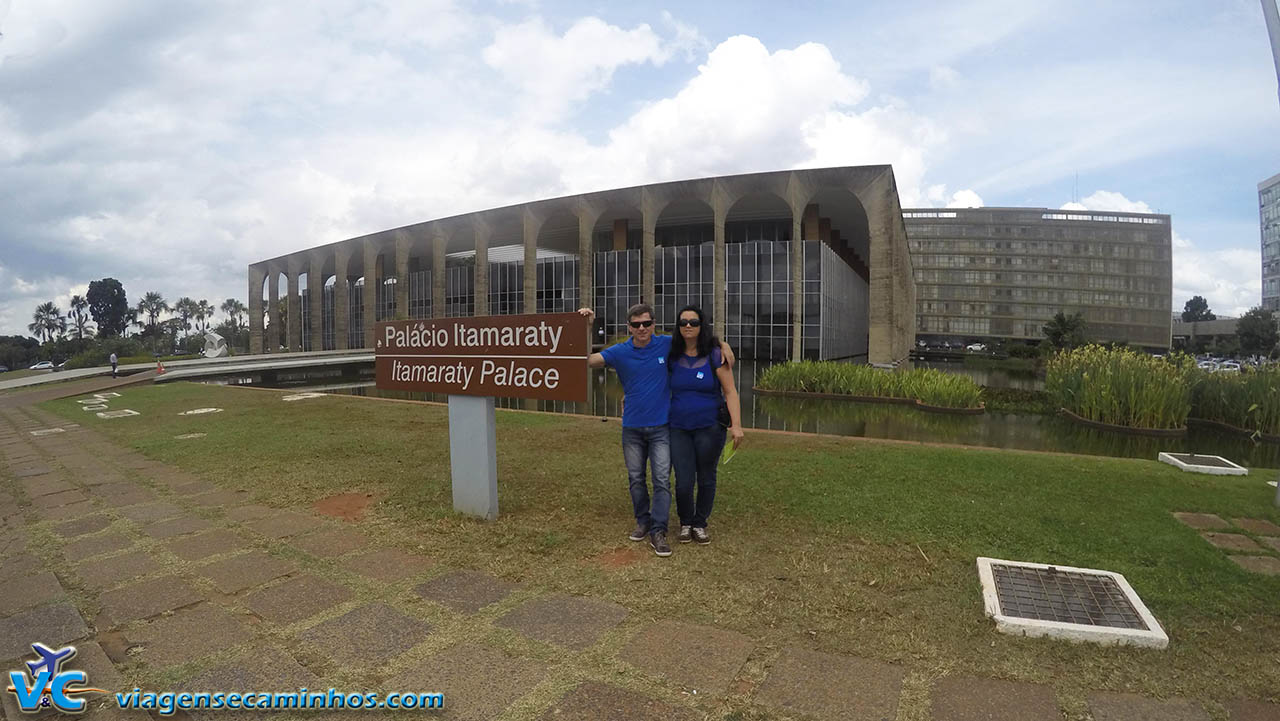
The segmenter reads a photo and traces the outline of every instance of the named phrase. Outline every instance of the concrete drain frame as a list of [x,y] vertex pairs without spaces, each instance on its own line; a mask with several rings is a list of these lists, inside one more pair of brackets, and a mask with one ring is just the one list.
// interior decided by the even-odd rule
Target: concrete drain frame
[[1182,453],[1159,452],[1158,457],[1159,462],[1167,463],[1187,472],[1195,472],[1216,475],[1248,475],[1248,469],[1238,465],[1220,456]]
[[[1167,648],[1169,638],[1122,574],[1107,571],[978,557],[977,562],[986,615],[994,620],[998,631],[1013,635],[1059,638],[1077,642],[1091,642],[1106,645],[1129,645],[1159,649]],[[1110,615],[1118,611],[1129,614],[1136,627],[1070,622],[1042,617],[1064,614],[1055,613],[1030,613],[1018,608],[1005,608],[1002,604],[1001,589],[1007,599],[1020,593],[1006,581],[998,588],[997,575],[1007,578],[1010,574],[1058,580],[1077,585],[1088,584],[1107,589],[1110,597],[1104,600],[1111,610],[1100,608],[1094,610]],[[1025,598],[1025,605],[1034,606],[1043,611],[1071,608],[1085,614],[1089,613],[1076,597],[1040,598]]]

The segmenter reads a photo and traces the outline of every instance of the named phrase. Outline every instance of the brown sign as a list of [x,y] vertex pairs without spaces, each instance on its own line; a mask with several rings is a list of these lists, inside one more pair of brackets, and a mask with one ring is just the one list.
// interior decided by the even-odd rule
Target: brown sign
[[376,344],[375,353],[376,387],[384,389],[452,394],[576,401],[587,400],[587,365],[589,325],[587,318],[575,313],[490,316],[380,322],[375,327]]

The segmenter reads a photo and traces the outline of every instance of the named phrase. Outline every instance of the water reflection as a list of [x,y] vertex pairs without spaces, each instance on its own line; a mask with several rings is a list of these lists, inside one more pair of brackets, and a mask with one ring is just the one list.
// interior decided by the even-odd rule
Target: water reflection
[[[1153,459],[1162,451],[1220,454],[1247,467],[1280,467],[1280,444],[1255,444],[1249,439],[1206,428],[1192,428],[1185,439],[1165,439],[1125,435],[1084,427],[1057,416],[992,413],[976,416],[954,416],[920,411],[907,406],[767,397],[752,393],[758,373],[771,364],[763,362],[740,361],[733,370],[741,396],[744,426],[754,428],[991,447]],[[282,372],[273,377],[252,376],[216,379],[211,382],[313,390],[341,394],[445,402],[445,395],[382,390],[374,387],[372,366],[351,371],[327,369]],[[498,407],[616,417],[621,416],[622,389],[614,372],[592,370],[588,399],[585,403],[497,398]]]
[[958,375],[962,375],[973,379],[978,385],[993,388],[1007,388],[1020,390],[1041,391],[1045,388],[1044,379],[1033,370],[1016,370],[967,366],[961,361],[954,362],[914,361],[911,366],[918,368],[931,368]]

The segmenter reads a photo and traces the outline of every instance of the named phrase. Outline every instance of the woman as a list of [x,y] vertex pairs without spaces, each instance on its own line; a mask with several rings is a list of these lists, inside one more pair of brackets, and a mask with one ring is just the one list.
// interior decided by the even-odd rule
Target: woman
[[717,464],[726,439],[726,429],[720,419],[721,404],[727,405],[729,420],[728,433],[736,449],[744,438],[740,420],[740,404],[731,370],[722,361],[719,345],[701,309],[693,304],[681,309],[677,320],[678,330],[672,339],[669,363],[671,397],[669,418],[671,462],[676,474],[677,509],[681,524],[678,539],[682,544],[694,541],[705,545],[711,541],[706,524],[714,503]]

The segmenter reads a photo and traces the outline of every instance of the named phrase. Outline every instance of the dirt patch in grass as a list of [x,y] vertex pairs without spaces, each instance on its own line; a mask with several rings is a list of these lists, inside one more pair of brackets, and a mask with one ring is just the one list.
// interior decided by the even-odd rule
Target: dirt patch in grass
[[635,564],[647,556],[639,548],[623,547],[609,550],[587,559],[589,563],[609,570],[627,567]]
[[323,515],[348,521],[358,521],[364,518],[368,507],[373,502],[374,494],[370,493],[343,493],[322,498],[312,504],[312,509]]

